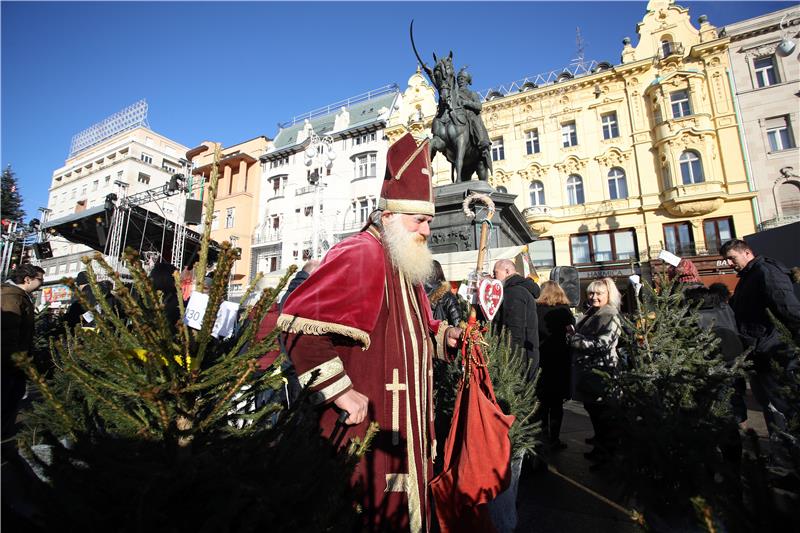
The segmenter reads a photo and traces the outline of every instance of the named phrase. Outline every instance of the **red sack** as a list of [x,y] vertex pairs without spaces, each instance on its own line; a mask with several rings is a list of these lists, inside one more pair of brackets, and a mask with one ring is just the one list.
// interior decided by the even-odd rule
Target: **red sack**
[[464,358],[465,374],[458,391],[451,428],[445,444],[444,471],[432,480],[430,485],[436,508],[436,512],[442,533],[453,532],[495,532],[489,516],[487,503],[509,487],[511,478],[510,459],[511,445],[508,432],[516,417],[504,414],[498,405],[480,345],[477,341],[481,336],[475,327],[475,319],[471,318],[464,337],[472,341],[463,345],[461,354]]

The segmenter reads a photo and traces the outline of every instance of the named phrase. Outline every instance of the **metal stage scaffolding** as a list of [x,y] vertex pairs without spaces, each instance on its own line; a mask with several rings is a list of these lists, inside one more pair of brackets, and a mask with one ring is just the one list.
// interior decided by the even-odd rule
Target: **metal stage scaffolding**
[[[122,263],[122,255],[127,246],[137,250],[143,258],[159,259],[173,264],[180,269],[184,266],[191,267],[199,257],[201,235],[197,232],[189,229],[183,224],[174,222],[129,201],[120,201],[116,204],[114,199],[109,197],[103,206],[98,206],[42,224],[42,228],[51,236],[57,234],[74,243],[85,245],[106,255],[108,262],[119,271],[124,273],[125,267]],[[219,250],[218,243],[211,241],[209,251],[209,261],[215,261]]]

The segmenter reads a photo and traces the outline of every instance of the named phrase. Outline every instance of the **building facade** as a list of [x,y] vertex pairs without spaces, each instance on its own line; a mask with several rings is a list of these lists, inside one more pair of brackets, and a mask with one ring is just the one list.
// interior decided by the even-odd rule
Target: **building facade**
[[[73,151],[63,166],[53,172],[46,213],[43,222],[52,222],[103,204],[108,194],[129,195],[166,185],[172,176],[183,171],[183,160],[186,147],[151,130],[144,124],[99,138],[89,146]],[[92,251],[88,247],[70,242],[60,236],[52,235],[50,241],[53,257],[42,261],[41,265],[45,270],[45,283],[56,281],[66,276],[74,276],[85,268],[79,259]],[[177,198],[166,198],[155,205],[145,204],[141,206],[171,220],[178,220],[182,209]]]
[[[688,11],[668,0],[650,0],[641,23],[637,25],[638,44],[625,37],[620,64],[598,63],[584,70],[574,69],[515,82],[510,90],[489,90],[484,96],[482,115],[492,141],[493,174],[489,182],[500,191],[516,194],[516,204],[539,239],[531,246],[535,263],[545,276],[553,265],[575,265],[585,280],[610,275],[621,279],[630,274],[663,266],[655,260],[662,249],[697,260],[708,277],[731,274],[716,255],[719,245],[727,239],[754,232],[753,187],[748,180],[728,73],[727,38],[722,38],[704,16],[699,18],[699,29],[691,24]],[[433,115],[432,90],[418,73],[410,82],[401,107],[386,133],[393,140],[407,131],[429,130]],[[437,184],[450,182],[450,165],[438,155],[433,165]]]
[[800,40],[800,10],[796,6],[726,26],[725,34],[730,40],[728,53],[740,117],[744,130],[749,167],[757,190],[761,228],[773,227],[800,220],[800,153],[797,146],[800,115],[800,66],[797,44]]
[[321,257],[333,244],[361,229],[367,220],[367,215],[376,208],[388,146],[383,131],[399,96],[398,88],[393,84],[299,116],[281,126],[272,146],[261,158],[261,190],[258,212],[258,223],[254,231],[250,268],[252,273],[264,272],[272,283],[291,263],[300,266],[309,259]]
[[233,265],[228,290],[228,298],[235,299],[240,297],[250,284],[251,278],[250,266],[251,260],[251,248],[258,219],[258,205],[261,186],[261,169],[259,158],[271,148],[271,141],[262,135],[253,139],[224,148],[217,143],[206,141],[188,153],[193,164],[193,179],[202,181],[205,185],[203,189],[203,200],[207,196],[209,189],[208,181],[211,176],[215,152],[219,147],[220,155],[218,170],[218,183],[211,226],[211,238],[218,242],[229,241],[233,246],[241,249],[241,257]]

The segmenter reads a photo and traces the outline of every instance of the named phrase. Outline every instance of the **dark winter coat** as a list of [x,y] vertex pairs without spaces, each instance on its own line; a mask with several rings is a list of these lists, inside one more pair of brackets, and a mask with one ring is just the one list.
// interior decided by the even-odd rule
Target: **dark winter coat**
[[558,400],[571,398],[571,379],[572,365],[570,349],[567,343],[567,327],[575,324],[575,319],[568,305],[560,305],[552,306],[537,304],[540,357],[540,365],[542,369],[539,385],[539,389],[543,399]]
[[[82,323],[81,317],[86,311],[77,297],[73,297],[72,301],[68,307],[63,319],[71,331],[78,325]],[[95,301],[94,296],[89,285],[85,285],[82,289],[80,289],[84,297],[91,303]]]
[[494,320],[495,330],[499,335],[506,328],[510,335],[512,343],[523,350],[529,365],[529,377],[532,379],[539,365],[539,345],[537,307],[536,302],[531,293],[525,284],[525,278],[517,274],[514,274],[505,279],[503,300],[500,308]]
[[528,277],[524,277],[524,285],[531,293],[534,299],[538,299],[541,293],[541,289],[539,285],[532,279]]
[[605,381],[592,371],[596,369],[615,375],[618,365],[618,357],[616,349],[621,331],[621,325],[618,312],[613,306],[606,305],[599,308],[592,307],[576,325],[576,333],[569,337],[568,341],[572,349],[575,371],[575,398],[587,402],[607,401]]
[[289,296],[300,284],[310,277],[310,273],[300,270],[293,278],[289,283],[285,292],[280,301],[278,308],[280,312]]
[[2,426],[4,437],[12,435],[11,428],[15,419],[18,405],[25,392],[25,373],[15,365],[11,357],[15,352],[28,351],[32,348],[33,341],[35,314],[34,306],[29,294],[21,288],[11,283],[3,283],[0,298],[2,313],[0,320],[2,327],[1,343],[2,367]]
[[434,320],[445,320],[449,324],[455,326],[459,324],[462,319],[462,315],[457,296],[452,293],[451,287],[449,282],[445,281],[427,293],[431,306]]
[[737,328],[734,314],[732,310],[718,295],[711,292],[706,287],[702,287],[686,290],[684,294],[691,305],[695,306],[700,305],[697,309],[700,328],[706,330],[712,330],[721,341],[720,348],[721,354],[726,361],[731,361],[740,355],[744,350]]
[[796,340],[800,340],[800,303],[794,293],[789,270],[778,262],[764,257],[760,256],[755,258],[739,272],[739,281],[732,297],[730,305],[735,315],[739,332],[745,345],[754,347],[753,356],[756,369],[769,367],[770,360],[775,359],[783,365],[787,364],[786,355],[788,348],[769,317],[768,310],[787,327]]
[[[701,329],[712,330],[720,341],[719,349],[722,357],[726,362],[732,363],[734,359],[743,353],[744,347],[738,333],[734,314],[730,307],[716,294],[703,286],[695,288],[686,290],[684,294],[688,301],[694,306],[698,306],[698,321]],[[744,422],[747,418],[747,408],[744,398],[746,391],[746,385],[744,377],[739,377],[734,380],[731,395],[731,407],[737,422]]]

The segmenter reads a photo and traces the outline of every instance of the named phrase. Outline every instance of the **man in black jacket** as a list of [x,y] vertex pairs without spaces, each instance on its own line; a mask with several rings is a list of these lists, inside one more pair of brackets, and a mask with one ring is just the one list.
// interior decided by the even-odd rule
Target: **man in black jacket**
[[769,429],[775,421],[773,409],[787,417],[797,408],[786,403],[779,393],[779,387],[771,368],[774,361],[785,371],[797,370],[798,362],[770,318],[768,310],[787,328],[796,342],[800,342],[800,303],[794,294],[789,269],[769,258],[755,255],[747,243],[741,240],[730,240],[721,247],[720,253],[731,267],[738,273],[739,281],[730,302],[736,318],[738,330],[745,345],[753,349],[750,355],[754,372],[751,376],[751,386],[754,396],[761,403]]
[[504,329],[508,329],[513,344],[523,350],[529,364],[529,379],[532,380],[539,365],[539,351],[538,322],[536,302],[526,282],[526,278],[518,274],[514,263],[506,258],[496,262],[494,269],[494,277],[498,280],[503,282],[504,288],[503,301],[494,322],[498,334]]

